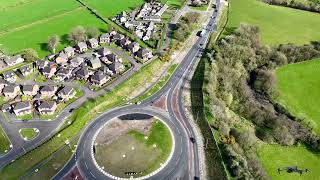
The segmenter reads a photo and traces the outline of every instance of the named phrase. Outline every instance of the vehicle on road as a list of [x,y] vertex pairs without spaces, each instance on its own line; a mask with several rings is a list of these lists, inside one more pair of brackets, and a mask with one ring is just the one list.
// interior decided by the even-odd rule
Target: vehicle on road
[[200,37],[203,37],[204,35],[207,31],[208,30],[204,29],[200,31],[196,34]]
[[71,108],[69,111],[69,113],[73,112],[74,110],[74,108]]
[[195,138],[191,137],[190,136],[190,141],[194,144],[196,142]]

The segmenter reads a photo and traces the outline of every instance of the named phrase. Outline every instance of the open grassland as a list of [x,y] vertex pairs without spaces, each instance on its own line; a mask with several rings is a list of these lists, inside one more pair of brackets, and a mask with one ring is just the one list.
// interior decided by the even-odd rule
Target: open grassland
[[320,102],[319,96],[320,88],[320,60],[313,60],[306,62],[288,65],[277,70],[277,74],[278,82],[277,87],[279,91],[279,97],[277,100],[293,113],[299,117],[306,119],[306,122],[310,122],[312,126],[317,133],[320,133],[320,110],[319,112]]
[[97,11],[98,11],[99,14],[104,16],[105,17],[110,17],[114,16],[119,13],[123,11],[132,10],[139,6],[141,6],[144,2],[144,0],[80,0],[83,2],[91,8]]
[[6,153],[6,151],[10,150],[9,149],[10,144],[11,144],[5,132],[2,128],[1,126],[0,128],[0,155],[2,155]]
[[0,10],[3,10],[9,8],[20,6],[30,2],[32,2],[32,0],[0,0]]
[[308,43],[311,41],[320,39],[320,14],[283,7],[275,6],[271,6],[261,2],[257,0],[231,0],[230,7],[230,13],[228,25],[226,31],[227,34],[234,30],[240,23],[244,23],[251,24],[259,26],[261,30],[262,38],[263,43],[271,45],[288,43],[303,44]]
[[23,49],[28,48],[34,48],[39,53],[40,57],[44,57],[44,56],[49,54],[49,51],[46,50],[46,43],[49,37],[55,34],[61,36],[61,45],[56,49],[59,50],[70,44],[67,40],[67,35],[71,30],[73,28],[78,25],[81,25],[85,27],[97,27],[102,31],[106,31],[107,27],[103,22],[92,15],[85,9],[78,9],[71,12],[54,18],[39,24],[35,24],[29,27],[16,31],[0,35],[0,42],[4,46],[6,51],[10,53],[18,52]]
[[17,28],[21,26],[28,25],[37,21],[41,21],[47,18],[66,12],[73,10],[81,6],[80,4],[74,0],[34,0],[30,2],[19,6],[4,9],[0,10],[1,15],[0,18],[0,34],[4,31],[10,31],[11,28]]
[[[136,172],[137,174],[132,176],[135,177],[140,177],[148,174],[154,171],[160,167],[161,163],[164,163],[169,156],[172,148],[172,140],[170,132],[164,124],[157,120],[154,121],[150,130],[148,134],[144,134],[138,131],[132,130],[128,133],[121,136],[110,144],[103,144],[96,146],[96,160],[100,166],[104,166],[106,171],[111,174],[120,177],[129,178],[130,176],[125,174],[125,172]],[[148,138],[144,139],[146,135]]]
[[[287,147],[276,145],[262,145],[257,149],[258,156],[267,172],[270,177],[274,180],[314,180],[319,179],[320,175],[320,168],[319,163],[320,159],[320,155],[312,152],[308,150],[306,146],[300,145],[291,147]],[[287,167],[289,166],[298,166],[298,168],[303,170],[307,169],[310,171],[301,175],[298,173],[288,173],[283,171],[279,175],[277,169]]]

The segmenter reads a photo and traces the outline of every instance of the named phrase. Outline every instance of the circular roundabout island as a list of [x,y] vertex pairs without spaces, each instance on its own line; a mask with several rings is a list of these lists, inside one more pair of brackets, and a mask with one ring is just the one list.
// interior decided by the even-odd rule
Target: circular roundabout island
[[170,160],[174,150],[174,139],[172,131],[166,123],[157,117],[145,114],[133,113],[116,117],[108,121],[96,132],[93,141],[92,154],[95,162],[101,171],[108,176],[116,179],[145,178],[154,174],[162,169]]

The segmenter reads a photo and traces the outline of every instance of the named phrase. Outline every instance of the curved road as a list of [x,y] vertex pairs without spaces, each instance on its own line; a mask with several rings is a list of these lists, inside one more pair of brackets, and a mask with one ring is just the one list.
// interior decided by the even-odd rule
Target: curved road
[[[153,115],[165,120],[173,132],[175,137],[175,148],[173,156],[168,165],[158,173],[147,179],[194,179],[194,177],[200,177],[200,171],[198,152],[198,147],[196,143],[193,144],[189,139],[196,136],[194,130],[186,116],[183,107],[182,92],[188,75],[193,71],[200,59],[203,50],[209,39],[211,32],[216,30],[216,20],[217,12],[214,12],[206,27],[207,31],[203,36],[198,38],[196,42],[185,57],[175,72],[162,89],[152,96],[138,105],[133,105],[115,109],[103,114],[90,124],[82,135],[80,139],[76,154],[73,158],[77,165],[82,175],[87,179],[106,179],[107,177],[96,167],[90,154],[91,152],[93,136],[100,126],[101,126],[109,120],[118,116],[131,113],[143,113]],[[166,103],[166,106],[161,108],[157,107],[158,102]],[[220,7],[220,1],[217,0],[217,11]],[[56,176],[55,179],[59,179],[60,176]]]

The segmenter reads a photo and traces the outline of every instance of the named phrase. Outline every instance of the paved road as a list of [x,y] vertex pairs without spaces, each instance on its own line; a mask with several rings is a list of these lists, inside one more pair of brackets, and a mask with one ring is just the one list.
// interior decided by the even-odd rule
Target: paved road
[[[211,17],[206,27],[207,31],[203,36],[198,38],[198,39],[167,83],[162,89],[152,96],[138,105],[133,105],[115,109],[103,114],[91,123],[82,134],[75,157],[79,170],[84,177],[88,179],[110,179],[103,174],[96,166],[91,156],[89,156],[92,150],[93,137],[96,131],[106,122],[114,117],[130,113],[144,113],[156,116],[167,122],[174,133],[176,145],[175,147],[173,156],[168,165],[158,173],[147,179],[172,179],[176,178],[187,179],[194,179],[194,177],[200,177],[200,171],[198,152],[198,146],[190,141],[190,137],[195,137],[194,129],[191,125],[185,114],[184,110],[182,94],[183,88],[186,82],[186,77],[193,71],[200,59],[203,49],[206,45],[212,31],[216,30],[216,19]],[[156,102],[164,98],[166,102],[166,108],[162,109],[155,106]],[[217,8],[220,9],[220,1],[217,0]],[[60,174],[54,178],[57,179],[61,179]],[[213,12],[213,17],[217,16],[217,12]]]

